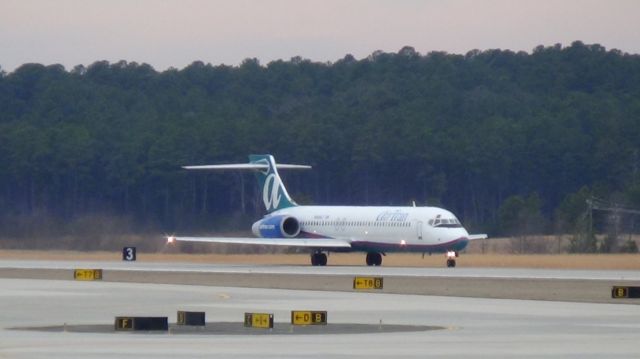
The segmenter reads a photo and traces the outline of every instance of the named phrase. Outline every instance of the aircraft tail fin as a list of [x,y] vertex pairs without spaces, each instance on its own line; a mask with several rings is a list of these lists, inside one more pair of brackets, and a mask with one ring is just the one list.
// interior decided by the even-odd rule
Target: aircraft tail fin
[[257,171],[256,174],[261,190],[263,203],[268,213],[285,208],[292,207],[298,205],[291,199],[278,173],[274,157],[271,155],[250,155],[249,157],[250,163],[263,165],[264,164],[268,165],[267,169]]
[[194,166],[183,166],[183,168],[193,170],[254,170],[261,189],[261,195],[265,208],[268,213],[285,208],[292,207],[297,205],[290,197],[278,173],[277,169],[310,169],[311,166],[304,165],[282,164],[276,164],[274,157],[268,154],[263,155],[249,155],[249,163]]

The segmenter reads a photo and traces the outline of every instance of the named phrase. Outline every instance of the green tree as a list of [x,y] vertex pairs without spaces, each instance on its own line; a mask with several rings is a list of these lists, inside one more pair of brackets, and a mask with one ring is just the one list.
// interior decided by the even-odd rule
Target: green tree
[[515,237],[516,241],[512,243],[512,247],[515,252],[522,253],[545,250],[545,248],[536,248],[540,244],[532,240],[532,236],[539,235],[543,233],[545,229],[545,220],[542,215],[541,211],[542,203],[538,193],[534,193],[525,198],[516,195],[507,198],[499,208],[499,215],[501,228],[503,228],[506,234]]

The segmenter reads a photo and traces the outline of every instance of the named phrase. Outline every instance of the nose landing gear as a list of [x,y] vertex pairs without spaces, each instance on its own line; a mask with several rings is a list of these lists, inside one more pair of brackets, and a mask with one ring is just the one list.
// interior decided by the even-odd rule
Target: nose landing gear
[[454,251],[448,251],[446,255],[447,257],[447,263],[446,261],[447,267],[455,267],[456,265],[456,261],[455,259],[458,255],[458,253]]

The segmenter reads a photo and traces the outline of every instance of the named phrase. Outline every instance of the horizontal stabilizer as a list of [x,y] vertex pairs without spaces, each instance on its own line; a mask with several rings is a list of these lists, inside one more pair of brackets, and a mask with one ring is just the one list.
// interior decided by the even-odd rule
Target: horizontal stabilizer
[[470,234],[472,235],[468,235],[468,239],[471,240],[484,239],[488,238],[488,235],[486,234]]
[[[268,170],[270,166],[266,163],[243,163],[241,164],[232,164],[210,165],[182,166],[182,168],[190,170]],[[313,167],[306,165],[282,164],[276,164],[276,169],[310,169]]]
[[169,243],[177,241],[182,242],[224,243],[229,244],[259,245],[274,246],[304,247],[309,248],[350,248],[351,246],[347,240],[326,238],[256,238],[248,237],[244,238],[240,237],[177,237],[171,236],[167,238]]

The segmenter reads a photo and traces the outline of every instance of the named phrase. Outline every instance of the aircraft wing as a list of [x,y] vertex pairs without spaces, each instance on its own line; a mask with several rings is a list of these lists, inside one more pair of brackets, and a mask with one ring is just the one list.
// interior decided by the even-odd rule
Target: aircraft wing
[[468,234],[468,239],[471,240],[484,239],[488,238],[488,235],[486,234],[470,234],[469,236]]
[[345,239],[319,238],[266,238],[244,237],[181,237],[169,236],[167,239],[169,243],[178,242],[193,242],[216,243],[236,244],[255,245],[278,246],[300,247],[313,248],[350,248],[351,246],[350,242]]

